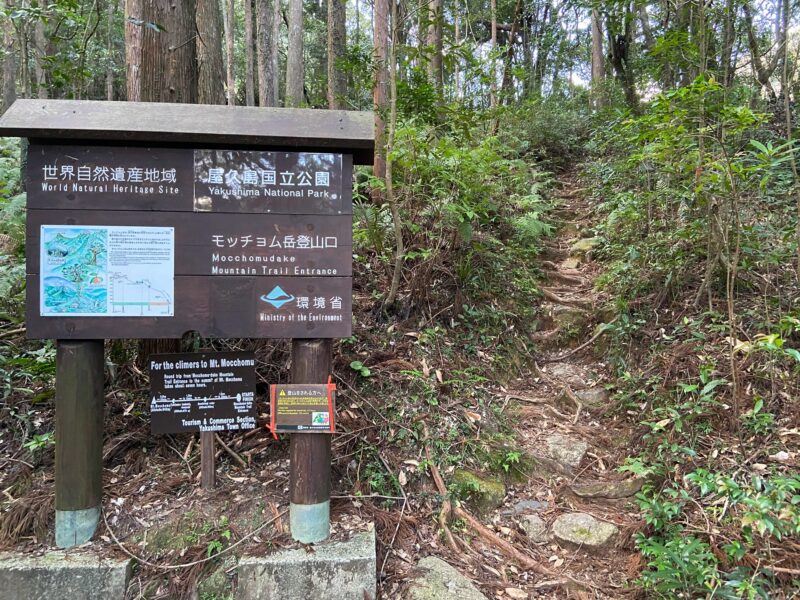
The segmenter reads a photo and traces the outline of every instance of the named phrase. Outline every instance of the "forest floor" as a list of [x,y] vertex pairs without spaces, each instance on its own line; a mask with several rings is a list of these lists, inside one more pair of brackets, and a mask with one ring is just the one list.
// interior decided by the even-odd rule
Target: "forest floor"
[[[558,226],[540,261],[544,271],[542,308],[544,329],[535,335],[538,351],[523,376],[505,387],[488,382],[486,389],[517,433],[506,454],[504,492],[490,507],[472,508],[481,490],[469,487],[465,504],[447,500],[453,488],[453,467],[443,470],[449,488],[428,456],[406,457],[377,433],[374,414],[382,414],[349,382],[340,378],[339,433],[333,441],[334,469],[332,519],[334,540],[375,525],[378,541],[380,598],[402,598],[419,577],[418,559],[433,553],[470,578],[487,598],[622,598],[636,593],[626,585],[642,568],[631,537],[641,524],[632,497],[642,482],[623,478],[616,470],[630,451],[628,425],[611,411],[608,388],[614,386],[602,357],[602,328],[587,334],[601,317],[604,300],[593,288],[599,267],[591,257],[593,210],[572,176],[564,175],[557,188],[558,204],[552,214]],[[146,397],[147,379],[129,360],[106,392],[103,519],[97,535],[84,549],[115,557],[135,556],[139,564],[129,589],[129,598],[198,598],[204,600],[229,598],[234,571],[229,555],[262,554],[294,546],[288,531],[288,441],[274,441],[263,427],[244,434],[223,436],[230,451],[219,447],[218,487],[210,492],[199,489],[199,450],[193,435],[152,437],[141,403]],[[0,487],[5,495],[0,534],[3,548],[40,555],[52,549],[53,479],[53,447],[45,443],[36,451],[16,443],[14,431],[22,426],[21,408],[2,413],[5,443],[0,444]],[[386,472],[400,478],[400,494],[372,494],[362,471],[363,446],[373,447]],[[390,378],[413,360],[412,333],[395,332],[399,341],[392,356],[372,368]],[[24,418],[26,430],[52,430],[53,405],[34,402]],[[259,349],[259,362],[285,370],[288,353],[285,345]],[[339,356],[334,372],[347,372],[348,359]],[[33,390],[34,397],[49,398],[52,389]],[[259,407],[261,421],[266,421],[267,405],[263,400]],[[6,340],[9,351],[24,341]],[[356,295],[356,303],[369,304],[370,298]],[[403,426],[384,420],[389,431]],[[439,515],[451,512],[449,524]],[[239,541],[234,553],[224,550]],[[249,349],[242,344],[225,349]]]

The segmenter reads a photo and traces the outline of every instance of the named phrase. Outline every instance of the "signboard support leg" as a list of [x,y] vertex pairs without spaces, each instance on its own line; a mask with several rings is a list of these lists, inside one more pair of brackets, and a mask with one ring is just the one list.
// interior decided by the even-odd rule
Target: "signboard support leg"
[[55,539],[57,547],[66,548],[86,543],[93,536],[98,525],[101,511],[104,377],[104,340],[58,340],[56,359],[56,437],[55,460]]
[[[293,539],[303,543],[315,543],[323,541],[330,536],[330,489],[331,435],[323,433],[292,433],[290,440],[290,528]],[[326,383],[331,370],[331,339],[292,339],[292,363],[290,377],[292,383]]]
[[204,490],[210,490],[215,488],[215,452],[215,440],[213,431],[204,431],[200,433],[201,455],[201,488]]

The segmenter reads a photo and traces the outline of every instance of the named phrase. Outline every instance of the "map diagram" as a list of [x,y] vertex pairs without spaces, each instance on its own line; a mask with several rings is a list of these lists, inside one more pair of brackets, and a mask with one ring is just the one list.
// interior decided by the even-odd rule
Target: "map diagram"
[[59,226],[43,225],[41,229],[40,252],[40,270],[41,286],[40,315],[47,316],[173,316],[174,310],[174,228],[107,226]]

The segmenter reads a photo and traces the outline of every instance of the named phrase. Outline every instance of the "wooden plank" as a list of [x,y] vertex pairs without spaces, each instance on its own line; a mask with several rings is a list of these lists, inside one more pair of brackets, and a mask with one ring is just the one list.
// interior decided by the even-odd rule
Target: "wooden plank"
[[168,227],[175,227],[175,275],[237,275],[242,276],[267,275],[292,277],[314,275],[348,277],[352,275],[352,217],[348,215],[286,215],[221,213],[213,215],[205,213],[182,212],[87,211],[67,210],[29,210],[27,218],[26,251],[28,274],[40,273],[40,234],[42,225]]
[[216,482],[215,432],[211,431],[205,432],[200,432],[201,458],[200,469],[201,467],[201,488],[204,490],[210,490],[214,489]]
[[0,135],[26,137],[32,139],[89,140],[162,145],[186,144],[207,147],[251,147],[302,150],[322,150],[353,154],[357,164],[371,164],[374,152],[373,112],[251,107],[236,107],[163,103],[147,103],[63,100],[19,99],[0,117]]
[[102,490],[103,401],[104,373],[103,340],[58,341],[56,359],[56,414],[55,507],[57,511],[79,511],[100,506]]
[[317,214],[352,214],[352,156],[328,153],[268,152],[250,150],[218,150],[178,148],[82,145],[52,143],[29,145],[26,175],[27,206],[32,209],[174,211],[225,213]]
[[[70,339],[179,338],[189,331],[197,331],[205,337],[282,338],[328,338],[349,337],[352,333],[352,277],[277,277],[177,276],[174,280],[174,317],[107,317],[40,317],[39,275],[27,275],[27,336],[33,339]],[[277,285],[293,300],[277,308],[264,299]],[[326,309],[314,309],[314,298],[325,299]],[[299,308],[298,303],[303,299],[308,299],[308,308]],[[337,299],[342,304],[332,303],[330,299]]]

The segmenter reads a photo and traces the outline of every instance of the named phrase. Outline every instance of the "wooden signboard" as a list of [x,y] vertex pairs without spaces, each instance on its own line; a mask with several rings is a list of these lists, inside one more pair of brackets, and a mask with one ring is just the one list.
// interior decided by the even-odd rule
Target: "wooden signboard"
[[216,352],[210,353],[152,354],[150,361],[150,398],[151,426],[153,433],[161,434],[168,433],[235,431],[255,428],[257,415],[255,401],[256,381],[254,352]]
[[333,433],[335,429],[335,406],[336,388],[335,384],[282,384],[271,386],[271,428],[274,433],[282,432],[295,433]]
[[346,154],[209,149],[58,145],[34,143],[29,146],[26,185],[28,193],[27,244],[27,336],[34,338],[80,339],[103,338],[180,337],[193,330],[207,337],[299,338],[344,337],[351,335],[352,245],[352,157]]

